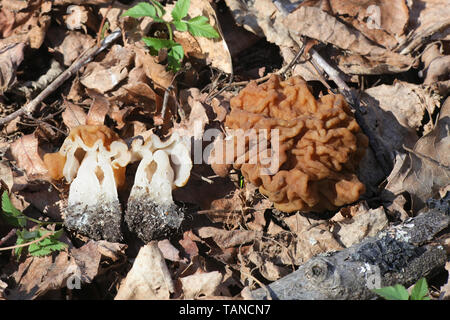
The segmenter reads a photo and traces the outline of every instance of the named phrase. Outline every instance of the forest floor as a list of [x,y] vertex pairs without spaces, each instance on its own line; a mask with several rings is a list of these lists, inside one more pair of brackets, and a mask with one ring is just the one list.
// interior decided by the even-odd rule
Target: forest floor
[[[92,0],[1,0],[0,9],[0,175],[2,202],[0,221],[0,299],[251,299],[253,290],[276,284],[312,259],[344,251],[434,208],[431,204],[439,202],[449,216],[450,156],[450,6],[447,0],[340,1],[336,0],[279,1],[197,0],[128,1]],[[301,121],[319,121],[314,112],[293,117],[286,116],[247,109],[245,120],[235,115],[238,95],[259,103],[258,97],[266,97],[267,86],[280,81],[306,93],[305,104],[322,102],[341,93],[346,114],[359,124],[351,139],[330,148],[352,148],[353,155],[318,179],[305,164],[286,162],[279,170],[297,169],[311,180],[303,190],[291,171],[275,190],[269,191],[264,178],[251,176],[245,166],[227,167],[225,174],[208,162],[212,133],[225,132],[229,125],[251,128],[250,119],[273,121],[282,129]],[[84,126],[91,126],[96,138],[110,135],[129,148],[129,165],[116,169],[107,184],[107,172],[69,178],[65,165],[70,162],[44,161],[44,155],[57,152],[69,136],[88,134]],[[438,247],[446,257],[397,283],[384,282],[386,274],[380,275],[381,286],[400,284],[410,289],[420,278],[427,278],[430,299],[450,299],[450,229],[448,220],[425,243],[414,243],[415,248]],[[166,172],[145,168],[146,181],[160,179],[137,204],[130,205],[141,157],[136,144],[156,138],[180,141],[180,147],[160,147],[163,153],[178,157],[187,148],[193,158],[179,166],[168,160]],[[90,201],[100,208],[87,227],[69,223],[75,214],[68,204],[78,191],[80,201]],[[108,189],[114,200],[117,221],[99,203]],[[304,155],[300,132],[287,154]],[[152,207],[164,200],[168,205],[149,218],[145,210],[148,200]],[[353,200],[349,189],[340,193],[338,183],[347,183],[347,187],[364,186]],[[176,228],[167,227],[164,215],[170,216],[174,210]],[[76,162],[88,163],[85,153],[73,155]],[[360,131],[367,137],[367,147],[357,137]],[[311,163],[322,161],[318,150]],[[338,155],[332,155],[330,164],[341,161]],[[176,181],[185,172],[187,183]],[[354,150],[365,150],[359,159]],[[131,219],[125,216],[137,207]]]

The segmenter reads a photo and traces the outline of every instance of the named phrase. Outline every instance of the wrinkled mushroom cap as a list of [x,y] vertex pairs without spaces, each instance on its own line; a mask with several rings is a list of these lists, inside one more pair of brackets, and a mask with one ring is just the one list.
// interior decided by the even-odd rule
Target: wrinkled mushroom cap
[[[354,173],[358,163],[362,158],[368,145],[368,139],[362,132],[342,95],[328,95],[316,100],[303,79],[297,76],[284,81],[274,74],[267,82],[260,85],[252,82],[230,101],[231,111],[227,116],[225,124],[228,129],[255,130],[264,130],[271,135],[275,128],[279,133],[279,148],[273,146],[267,137],[267,149],[279,162],[277,168],[269,170],[273,174],[265,174],[268,165],[261,163],[259,156],[255,162],[248,161],[239,163],[239,159],[250,160],[249,143],[245,142],[244,148],[240,149],[238,136],[231,131],[231,135],[223,140],[219,140],[210,157],[213,170],[220,175],[226,175],[230,167],[229,160],[231,156],[234,168],[240,169],[244,177],[259,188],[260,192],[269,198],[277,209],[287,212],[298,211],[316,211],[333,210],[343,205],[354,202],[365,192],[365,188]],[[226,150],[233,150],[234,154],[227,154]],[[244,150],[242,155],[234,150]],[[226,149],[227,143],[233,147]]]

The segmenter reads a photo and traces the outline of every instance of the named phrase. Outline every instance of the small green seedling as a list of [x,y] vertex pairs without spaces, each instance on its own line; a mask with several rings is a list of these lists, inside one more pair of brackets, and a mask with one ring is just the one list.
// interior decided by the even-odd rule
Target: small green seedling
[[420,278],[414,286],[412,290],[410,295],[407,290],[403,285],[398,284],[394,286],[390,286],[378,289],[373,289],[374,292],[382,297],[387,300],[430,300],[428,293],[428,286],[425,278]]
[[[24,248],[28,248],[28,253],[33,256],[44,256],[49,254],[53,251],[60,251],[66,249],[68,245],[58,240],[61,236],[63,232],[62,228],[53,232],[44,228],[44,225],[49,224],[59,224],[52,222],[46,222],[38,220],[25,216],[21,211],[14,207],[8,195],[7,191],[4,191],[2,195],[1,204],[2,212],[1,217],[10,225],[18,229],[16,232],[17,238],[14,250],[16,256],[20,257]],[[27,220],[37,223],[38,228],[31,230],[27,230],[26,227]]]
[[150,49],[151,55],[157,55],[161,49],[167,49],[168,70],[177,71],[181,68],[181,62],[184,57],[184,52],[183,48],[180,44],[173,40],[172,25],[179,31],[184,32],[188,32],[194,36],[210,38],[219,38],[218,32],[210,25],[207,17],[203,16],[197,16],[185,21],[184,19],[187,15],[190,5],[190,0],[178,0],[174,8],[171,13],[172,19],[171,21],[164,20],[165,10],[163,6],[157,0],[150,0],[150,3],[144,2],[139,3],[122,14],[122,16],[129,16],[134,18],[151,17],[155,22],[165,24],[168,30],[169,39],[165,39],[152,37],[143,37],[142,40]]

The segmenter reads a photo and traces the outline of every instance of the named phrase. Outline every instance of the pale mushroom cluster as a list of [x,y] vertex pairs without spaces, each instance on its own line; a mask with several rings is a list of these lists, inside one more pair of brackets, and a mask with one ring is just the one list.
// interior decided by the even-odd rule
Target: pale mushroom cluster
[[153,239],[162,237],[174,229],[178,229],[184,217],[183,209],[175,204],[172,197],[172,190],[177,187],[183,187],[189,179],[192,163],[189,151],[177,135],[173,134],[168,140],[163,142],[155,135],[150,136],[147,140],[137,139],[133,141],[131,150],[132,156],[132,161],[140,160],[136,173],[135,179],[128,202],[125,220],[130,230],[136,232],[139,237],[145,241],[149,241]]
[[180,227],[184,215],[182,209],[175,205],[172,198],[172,189],[183,186],[188,181],[192,164],[189,149],[175,133],[166,141],[162,142],[157,135],[151,134],[147,140],[135,139],[131,148],[110,129],[102,125],[83,125],[72,129],[59,151],[44,155],[44,161],[53,179],[65,179],[70,185],[68,200],[64,218],[66,227],[94,239],[104,239],[110,241],[122,241],[122,211],[118,196],[118,190],[125,182],[125,172],[128,164],[135,161],[140,161],[136,172],[135,179],[128,202],[125,219],[130,230],[134,231],[146,242]]

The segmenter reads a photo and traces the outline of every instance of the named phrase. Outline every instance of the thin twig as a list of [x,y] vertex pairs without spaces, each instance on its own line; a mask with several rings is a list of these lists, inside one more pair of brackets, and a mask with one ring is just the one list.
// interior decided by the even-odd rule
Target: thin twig
[[172,84],[167,88],[166,87],[165,91],[164,95],[162,108],[161,113],[161,118],[164,120],[166,113],[167,106],[168,102],[169,95],[172,89],[173,89],[173,85]]
[[102,51],[118,38],[121,34],[121,30],[117,29],[103,40],[100,47],[98,47],[95,45],[89,49],[83,54],[67,69],[62,73],[47,87],[34,99],[16,111],[1,119],[0,120],[0,126],[3,125],[16,118],[23,115],[27,115],[30,116],[41,102],[81,68],[92,60],[98,53]]
[[115,0],[112,0],[110,4],[109,4],[107,9],[102,19],[97,36],[97,42],[96,40],[97,46],[100,46],[100,40],[103,28],[108,14],[114,4]]
[[210,184],[213,184],[214,182],[213,180],[209,179],[208,178],[201,175],[195,172],[190,172],[195,176],[196,176],[202,180]]
[[37,239],[34,240],[30,242],[17,245],[1,248],[0,247],[0,251],[4,251],[18,248],[23,247],[25,247],[38,242],[42,241],[42,240],[51,236],[55,233],[54,232],[50,232],[46,234]]

